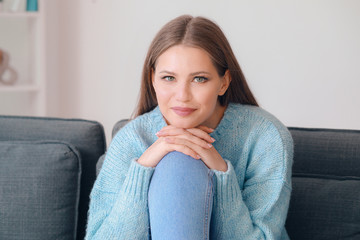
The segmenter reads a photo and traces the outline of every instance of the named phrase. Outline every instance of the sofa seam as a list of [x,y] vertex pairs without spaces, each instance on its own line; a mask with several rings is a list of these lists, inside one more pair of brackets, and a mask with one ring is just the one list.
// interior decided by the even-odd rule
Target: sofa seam
[[360,133],[360,130],[354,129],[340,129],[322,128],[312,128],[294,127],[289,126],[287,127],[289,130],[298,131],[317,132],[330,132],[351,133]]
[[299,173],[293,172],[293,178],[307,178],[322,179],[339,180],[344,181],[351,180],[360,181],[360,177],[354,176],[341,176],[333,175],[321,174],[317,174]]

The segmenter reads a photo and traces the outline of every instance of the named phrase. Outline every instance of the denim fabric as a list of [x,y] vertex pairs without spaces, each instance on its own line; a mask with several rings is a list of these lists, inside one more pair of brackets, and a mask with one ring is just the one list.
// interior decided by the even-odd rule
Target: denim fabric
[[201,160],[197,160],[180,152],[170,152],[160,161],[156,167],[150,183],[148,195],[148,200],[150,219],[151,236],[153,240],[164,239],[172,240],[183,239],[192,240],[209,239],[209,230],[213,199],[213,180],[214,174]]

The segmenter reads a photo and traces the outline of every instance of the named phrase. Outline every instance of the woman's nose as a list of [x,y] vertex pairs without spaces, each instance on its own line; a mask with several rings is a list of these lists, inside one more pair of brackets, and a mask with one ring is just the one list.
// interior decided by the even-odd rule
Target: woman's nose
[[175,90],[176,92],[176,99],[183,102],[190,101],[192,99],[192,95],[190,87],[190,84],[186,83],[182,83],[184,84],[179,84]]

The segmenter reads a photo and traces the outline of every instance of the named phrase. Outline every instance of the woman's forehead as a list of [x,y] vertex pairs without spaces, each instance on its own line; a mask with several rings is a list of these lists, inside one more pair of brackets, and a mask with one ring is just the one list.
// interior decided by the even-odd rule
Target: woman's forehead
[[157,60],[155,68],[157,72],[161,72],[166,71],[175,73],[179,71],[198,72],[211,72],[215,70],[215,68],[209,54],[204,50],[200,48],[187,46],[183,45],[177,45],[168,49],[161,54]]

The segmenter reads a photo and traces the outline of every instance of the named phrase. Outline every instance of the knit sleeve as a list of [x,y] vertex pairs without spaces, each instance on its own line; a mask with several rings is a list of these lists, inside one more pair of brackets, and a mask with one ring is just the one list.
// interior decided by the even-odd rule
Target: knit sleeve
[[136,145],[131,141],[132,137],[129,133],[123,132],[119,132],[113,140],[106,154],[104,163],[90,195],[90,204],[87,228],[86,239],[149,239],[149,222],[147,202],[147,193],[150,180],[155,168],[145,167],[136,162],[138,155]]
[[225,172],[213,170],[216,176],[214,204],[211,222],[211,236],[215,239],[281,239],[287,236],[286,232],[283,232],[289,204],[291,189],[291,172],[293,153],[293,142],[290,134],[286,128],[278,129],[272,125],[254,141],[247,160],[248,164],[245,174],[243,189],[240,189],[237,174],[240,174],[240,169],[236,171],[230,161],[226,160],[229,169]]

